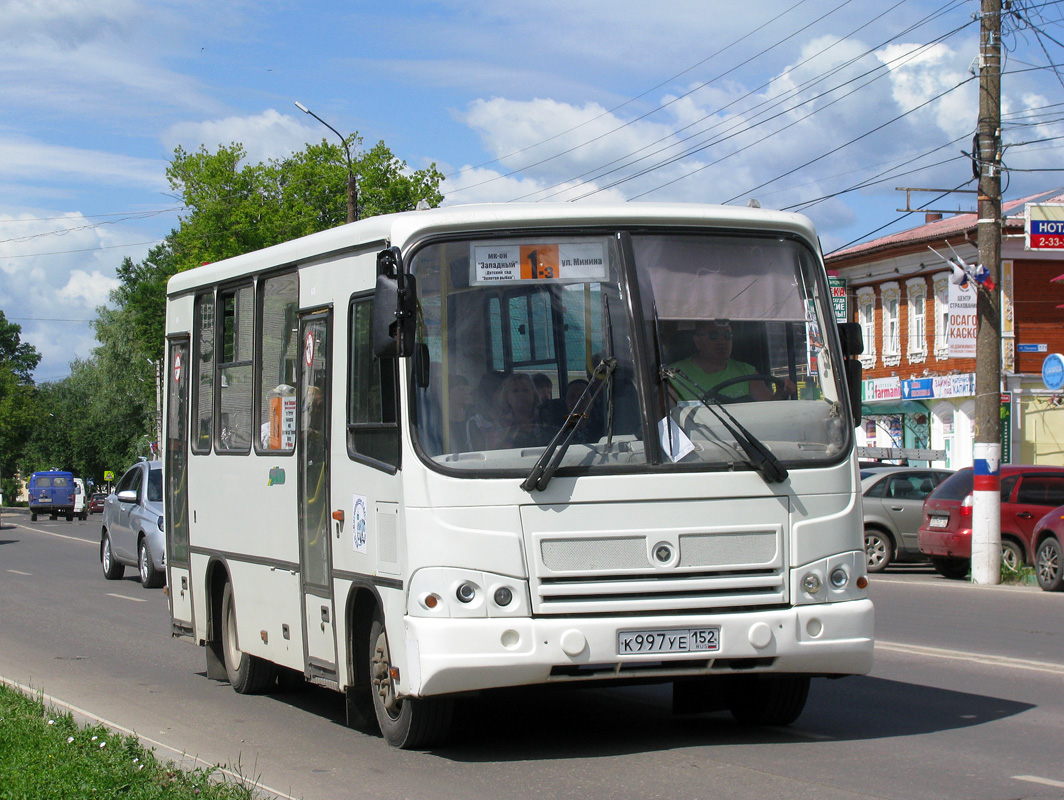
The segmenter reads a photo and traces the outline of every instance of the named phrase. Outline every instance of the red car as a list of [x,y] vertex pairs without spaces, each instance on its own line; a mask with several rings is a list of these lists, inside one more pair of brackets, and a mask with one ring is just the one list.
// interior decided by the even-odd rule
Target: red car
[[[1016,569],[1035,562],[1035,525],[1050,509],[1064,504],[1064,468],[1044,466],[1002,465],[1000,470],[1001,488],[1001,523],[1002,561],[1006,565]],[[919,551],[929,556],[936,571],[948,578],[963,579],[970,569],[971,547],[973,469],[969,467],[958,471],[938,486],[924,502],[923,510],[924,522],[918,533]]]
[[1064,505],[1052,510],[1036,523],[1033,536],[1034,564],[1037,579],[1041,588],[1046,591],[1060,591],[1064,590],[1064,535]]
[[89,513],[97,513],[103,511],[105,502],[107,495],[102,493],[96,493],[91,496],[89,504]]

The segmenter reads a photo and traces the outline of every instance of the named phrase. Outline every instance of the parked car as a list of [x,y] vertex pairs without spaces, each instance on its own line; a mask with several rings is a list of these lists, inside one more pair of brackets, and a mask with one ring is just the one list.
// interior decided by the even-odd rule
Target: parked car
[[147,588],[157,588],[165,583],[164,556],[163,487],[161,461],[145,462],[134,464],[120,479],[113,493],[105,500],[101,534],[100,557],[104,575],[109,581],[122,578],[126,566],[137,566],[142,584]]
[[84,482],[81,478],[73,478],[73,482],[75,487],[73,514],[83,521],[87,519],[88,515],[88,499]]
[[927,559],[920,552],[917,537],[918,531],[923,520],[923,503],[935,488],[953,473],[952,470],[896,466],[876,466],[861,469],[864,516],[864,532],[868,573],[880,572],[892,563]]
[[[1044,466],[1001,465],[1000,473],[1002,562],[1015,569],[1035,561],[1035,525],[1050,509],[1064,504],[1064,468]],[[970,569],[971,548],[973,469],[965,468],[957,472],[941,484],[924,502],[924,521],[918,535],[920,551],[929,556],[937,572],[948,578],[963,579]]]
[[105,501],[107,497],[107,494],[98,492],[92,495],[89,502],[89,513],[92,514],[102,512],[104,508]]
[[54,521],[61,513],[69,521],[73,521],[75,488],[73,475],[68,471],[52,471],[32,472],[28,486],[28,504],[32,521],[36,521],[39,514],[48,514]]
[[1041,518],[1035,525],[1032,539],[1033,545],[1035,574],[1040,587],[1046,591],[1064,591],[1064,515],[1064,505],[1054,509]]

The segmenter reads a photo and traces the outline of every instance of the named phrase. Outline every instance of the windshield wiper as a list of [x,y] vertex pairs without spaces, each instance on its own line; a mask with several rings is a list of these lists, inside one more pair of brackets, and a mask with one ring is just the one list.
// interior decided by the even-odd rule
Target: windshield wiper
[[788,471],[782,465],[772,451],[743,426],[723,405],[712,399],[711,392],[705,391],[680,369],[662,366],[660,374],[663,381],[670,384],[674,382],[693,394],[714,415],[734,438],[747,457],[750,464],[770,483],[781,483],[788,477]]
[[574,405],[574,411],[567,414],[563,424],[547,446],[527,477],[521,484],[521,488],[528,492],[545,489],[556,471],[578,428],[587,418],[597,396],[610,381],[617,365],[616,358],[605,358],[595,367],[586,386]]

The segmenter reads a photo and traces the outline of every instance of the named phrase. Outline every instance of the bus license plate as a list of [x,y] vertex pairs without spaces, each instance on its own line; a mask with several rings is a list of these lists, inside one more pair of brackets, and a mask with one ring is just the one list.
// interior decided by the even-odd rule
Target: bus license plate
[[689,629],[641,630],[619,631],[618,636],[618,655],[653,653],[713,652],[719,650],[720,628],[715,626]]
[[929,527],[934,528],[946,528],[948,525],[948,517],[940,516],[931,516],[929,519]]

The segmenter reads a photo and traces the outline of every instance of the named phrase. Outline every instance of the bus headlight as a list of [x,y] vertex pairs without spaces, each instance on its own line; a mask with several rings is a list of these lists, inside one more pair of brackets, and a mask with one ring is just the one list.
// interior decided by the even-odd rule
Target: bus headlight
[[816,561],[791,571],[793,592],[792,602],[796,605],[834,602],[867,598],[865,571],[865,552],[848,552]]
[[518,617],[532,615],[527,580],[491,573],[445,567],[431,567],[418,570],[410,579],[407,609],[410,616],[463,618],[478,617]]

